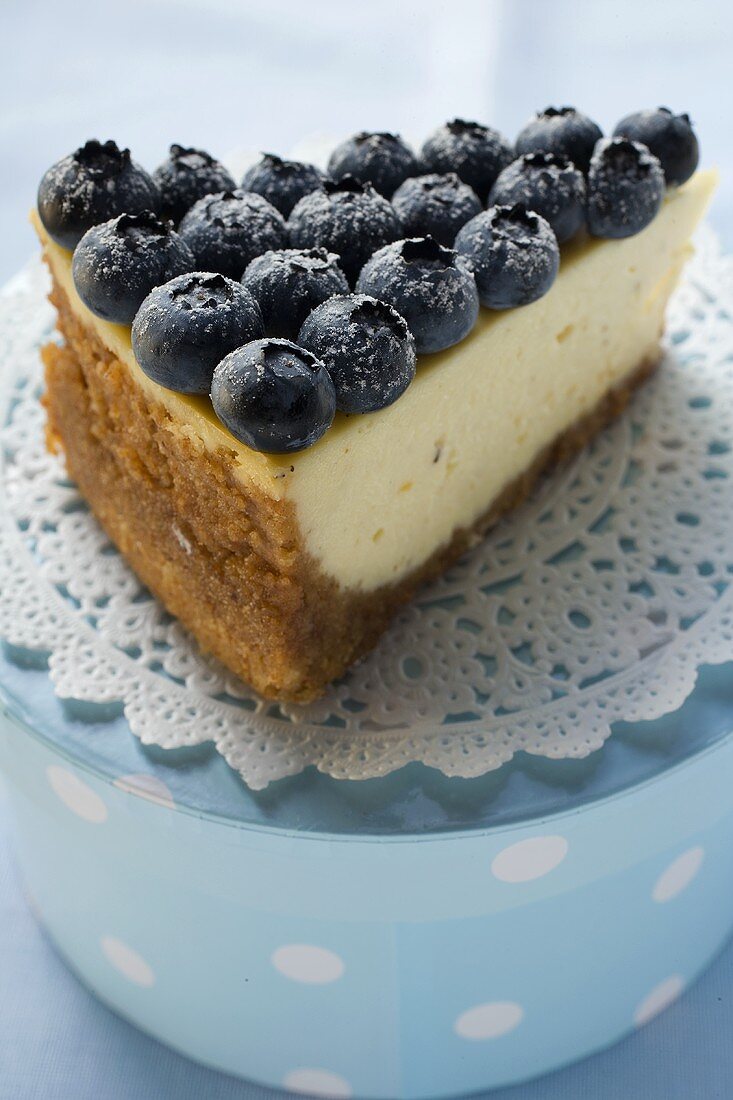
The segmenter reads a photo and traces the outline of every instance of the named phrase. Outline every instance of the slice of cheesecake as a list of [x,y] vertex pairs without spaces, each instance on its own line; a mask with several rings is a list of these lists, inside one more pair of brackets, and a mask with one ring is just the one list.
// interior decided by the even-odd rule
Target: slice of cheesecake
[[715,174],[700,171],[681,187],[669,191],[660,212],[643,232],[622,240],[580,240],[563,247],[560,273],[550,292],[531,305],[495,313],[484,310],[471,335],[450,350],[419,359],[415,381],[397,403],[368,416],[338,416],[330,430],[310,449],[282,457],[252,451],[236,440],[214,415],[208,398],[186,396],[160,387],[141,371],[132,353],[129,327],[102,321],[83,305],[73,286],[70,252],[51,241],[38,220],[34,220],[53,279],[52,294],[64,343],[45,347],[49,446],[64,451],[69,472],[108,533],[143,581],[196,636],[201,645],[266,697],[309,701],[374,645],[396,609],[461,553],[502,514],[523,500],[543,469],[575,452],[622,410],[634,389],[652,372],[659,359],[666,303],[691,248],[689,241],[715,187]]

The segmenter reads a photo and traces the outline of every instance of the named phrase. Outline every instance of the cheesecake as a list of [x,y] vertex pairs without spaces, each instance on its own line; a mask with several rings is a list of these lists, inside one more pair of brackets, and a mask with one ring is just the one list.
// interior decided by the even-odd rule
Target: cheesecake
[[[549,288],[533,301],[511,308],[480,308],[468,332],[443,350],[417,353],[408,386],[385,406],[362,415],[337,407],[314,442],[285,450],[259,449],[223,420],[208,394],[183,392],[161,384],[140,364],[130,325],[107,319],[80,297],[72,250],[39,209],[32,217],[50,273],[61,341],[44,347],[48,445],[59,453],[102,526],[141,579],[195,636],[200,645],[265,697],[298,702],[313,700],[377,643],[397,609],[479,539],[497,519],[522,502],[545,470],[575,454],[618,414],[659,363],[666,305],[691,250],[690,239],[716,187],[714,172],[697,170],[683,184],[668,186],[655,214],[640,231],[614,238],[578,231],[559,248],[559,267]],[[375,250],[385,252],[402,246],[389,241]]]

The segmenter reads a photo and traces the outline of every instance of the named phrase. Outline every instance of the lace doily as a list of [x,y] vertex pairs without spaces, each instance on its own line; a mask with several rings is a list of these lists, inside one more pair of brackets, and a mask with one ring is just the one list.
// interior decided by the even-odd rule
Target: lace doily
[[46,279],[39,265],[32,265],[0,297],[0,416],[3,460],[0,520],[0,635],[13,645],[47,653],[57,695],[101,703],[122,702],[131,730],[146,743],[171,748],[211,741],[253,789],[312,765],[334,777],[354,779],[382,775],[417,760],[451,775],[474,776],[498,767],[519,750],[554,758],[585,756],[602,745],[614,721],[652,719],[677,708],[692,690],[699,665],[733,659],[733,260],[722,257],[708,232],[670,307],[666,362],[657,377],[637,397],[631,410],[574,463],[544,482],[530,501],[400,615],[375,652],[311,707],[276,705],[261,700],[214,661],[201,655],[192,639],[146,591],[107,540],[58,461],[44,449],[38,348],[52,333],[53,313],[45,301]]

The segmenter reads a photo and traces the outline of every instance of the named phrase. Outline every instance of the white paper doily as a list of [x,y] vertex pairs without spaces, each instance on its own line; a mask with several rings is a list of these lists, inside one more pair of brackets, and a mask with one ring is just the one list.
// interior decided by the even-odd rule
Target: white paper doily
[[338,778],[368,778],[419,760],[450,775],[475,776],[498,767],[519,750],[554,758],[585,756],[602,745],[614,721],[652,719],[678,708],[693,688],[699,665],[733,659],[733,260],[721,256],[712,234],[706,233],[670,308],[666,360],[659,375],[638,395],[629,413],[571,465],[544,482],[533,498],[400,616],[377,650],[314,706],[295,707],[266,703],[197,649],[195,642],[148,594],[105,537],[62,468],[44,449],[38,348],[52,333],[53,312],[45,301],[46,275],[36,263],[15,279],[0,296],[0,416],[2,453],[0,523],[0,635],[14,646],[50,653],[50,671],[58,696],[80,700],[122,703],[132,731],[146,743],[172,748],[210,741],[255,790],[311,765]]

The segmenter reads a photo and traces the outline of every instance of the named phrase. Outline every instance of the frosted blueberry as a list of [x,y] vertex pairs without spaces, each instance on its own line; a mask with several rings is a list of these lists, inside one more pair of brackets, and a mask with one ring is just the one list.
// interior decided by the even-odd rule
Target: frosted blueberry
[[471,331],[478,317],[479,301],[475,280],[467,262],[453,250],[445,248],[429,237],[408,239],[387,246],[378,251],[364,267],[357,282],[357,290],[389,303],[404,317],[415,339],[417,352],[425,353],[440,351],[460,341]]

